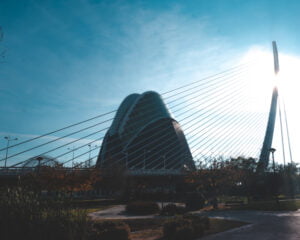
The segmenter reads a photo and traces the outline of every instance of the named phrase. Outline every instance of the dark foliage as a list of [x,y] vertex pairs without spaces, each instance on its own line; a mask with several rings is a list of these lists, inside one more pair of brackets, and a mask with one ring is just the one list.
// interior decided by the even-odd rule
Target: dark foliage
[[207,217],[203,217],[190,215],[185,215],[187,216],[179,217],[175,218],[165,223],[163,227],[164,238],[168,240],[189,240],[197,238],[202,236],[205,230],[209,228],[209,220]]
[[[175,239],[176,236],[178,231],[182,231],[182,229],[190,229],[192,234],[193,234],[193,232],[191,228],[192,225],[191,220],[180,218],[176,218],[169,221],[164,224],[163,229],[164,238],[171,240]],[[185,238],[186,240],[193,239],[194,236],[193,235],[188,239],[187,237]]]
[[92,227],[91,231],[89,235],[89,240],[130,240],[130,229],[128,225],[122,222],[103,221],[105,222],[97,222],[92,225]]
[[188,211],[198,210],[204,207],[205,200],[203,196],[201,194],[197,193],[189,193],[187,194],[186,203],[186,207]]
[[162,208],[160,214],[163,216],[172,216],[182,214],[184,214],[186,211],[185,207],[179,206],[178,206],[175,204],[168,204]]
[[81,210],[75,210],[68,207],[69,205],[67,200],[61,197],[61,198],[53,200],[44,200],[40,195],[33,192],[27,191],[21,188],[17,188],[13,189],[9,189],[6,191],[1,193],[0,200],[0,240],[17,240],[21,239],[40,240],[40,239],[47,240],[81,240],[86,239],[86,234],[88,225],[85,212]]
[[145,215],[154,214],[159,212],[159,207],[157,203],[156,202],[140,201],[135,201],[137,202],[132,202],[127,204],[126,208],[126,212],[130,213],[128,214]]

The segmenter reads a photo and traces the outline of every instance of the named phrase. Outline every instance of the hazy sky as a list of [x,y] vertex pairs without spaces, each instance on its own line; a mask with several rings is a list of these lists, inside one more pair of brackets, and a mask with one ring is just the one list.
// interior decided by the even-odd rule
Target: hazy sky
[[[265,52],[271,51],[271,41],[276,39],[281,54],[292,61],[295,75],[300,54],[300,47],[299,43],[300,1],[250,0],[197,0],[173,1],[169,0],[133,1],[122,1],[70,0],[64,1],[0,0],[0,25],[5,36],[0,44],[0,50],[5,50],[5,58],[0,60],[0,127],[1,137],[8,134],[15,136],[38,135],[116,108],[124,97],[133,92],[141,93],[147,90],[166,91],[204,76],[215,73],[237,64],[239,59],[251,49],[255,48]],[[298,109],[287,106],[291,122],[292,140],[296,151],[299,131],[296,122]],[[286,103],[299,101],[297,86],[294,81]],[[2,138],[0,146],[4,146],[6,141]]]

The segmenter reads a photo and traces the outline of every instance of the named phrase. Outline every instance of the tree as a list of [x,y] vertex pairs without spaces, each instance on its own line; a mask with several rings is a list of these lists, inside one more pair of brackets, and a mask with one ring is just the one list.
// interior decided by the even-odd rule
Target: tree
[[186,182],[191,185],[193,185],[195,190],[201,192],[207,199],[211,199],[215,206],[217,205],[216,200],[218,196],[223,195],[240,195],[247,196],[249,200],[251,196],[255,195],[256,190],[257,172],[256,174],[257,163],[255,159],[251,158],[246,158],[242,157],[226,159],[220,157],[218,158],[208,158],[201,164],[199,169],[194,172],[190,173],[186,178]]
[[41,167],[38,172],[29,173],[22,178],[22,182],[27,186],[36,191],[40,192],[44,190],[51,192],[68,192],[72,197],[73,191],[87,191],[93,189],[95,184],[102,180],[101,173],[99,169],[88,169],[84,170],[74,169],[71,170],[58,165],[53,167],[45,166]]

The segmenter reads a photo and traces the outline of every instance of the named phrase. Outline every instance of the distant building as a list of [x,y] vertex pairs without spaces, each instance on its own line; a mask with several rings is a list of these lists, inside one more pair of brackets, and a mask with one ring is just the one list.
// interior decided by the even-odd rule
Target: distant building
[[132,170],[171,170],[194,169],[195,167],[190,150],[183,132],[179,124],[171,115],[159,94],[153,91],[149,91],[142,94],[132,94],[126,97],[120,106],[117,112],[114,120],[111,126],[107,132],[103,141],[97,161],[97,167],[104,168],[120,164]]
[[40,155],[38,156],[37,156],[30,158],[21,165],[20,167],[25,168],[36,168],[40,166],[43,166],[54,167],[59,165],[59,162],[54,158],[50,156],[44,155]]

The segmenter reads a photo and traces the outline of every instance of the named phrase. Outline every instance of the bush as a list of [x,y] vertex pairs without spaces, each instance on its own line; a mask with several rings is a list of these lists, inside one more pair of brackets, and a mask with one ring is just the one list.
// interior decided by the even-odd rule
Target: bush
[[173,216],[179,214],[183,214],[187,211],[186,210],[184,207],[178,206],[174,204],[168,204],[161,209],[161,213],[160,214],[164,216]]
[[152,202],[136,201],[138,202],[134,202],[127,204],[126,209],[127,212],[131,214],[141,215],[145,215],[154,214],[158,212],[159,212],[159,207],[157,203],[156,202]]
[[[163,230],[164,238],[166,238],[168,240],[174,240],[176,237],[176,240],[184,239],[187,240],[193,239],[194,237],[191,220],[182,218],[176,218],[166,222],[163,226]],[[182,233],[184,232],[187,234],[182,236]],[[183,236],[182,237],[182,238],[179,237]],[[190,236],[190,238],[187,237]]]
[[91,233],[90,234],[89,240],[130,240],[130,229],[128,225],[122,222],[102,221],[104,222],[98,222],[93,224]]
[[191,220],[194,231],[196,237],[201,237],[203,235],[204,231],[210,228],[210,224],[209,219],[207,216],[187,215],[183,218]]
[[81,210],[75,210],[70,208],[67,200],[63,198],[51,200],[42,199],[40,195],[22,188],[17,188],[13,189],[8,189],[0,194],[0,240],[16,240],[23,239],[38,240],[42,239],[47,240],[80,240],[85,239],[87,231],[87,227],[86,212]]
[[186,202],[186,206],[187,210],[191,211],[198,210],[204,207],[205,200],[203,196],[201,194],[197,193],[191,193],[187,194]]
[[176,234],[172,240],[174,239],[175,240],[191,240],[195,238],[196,237],[194,232],[194,228],[193,230],[192,226],[185,226],[181,227],[176,230]]
[[206,217],[197,216],[193,215],[188,215],[181,217],[177,217],[169,221],[164,224],[163,229],[164,238],[168,239],[169,240],[188,240],[195,239],[195,238],[203,236],[204,231],[209,228],[209,219]]

